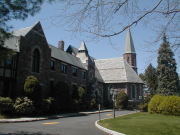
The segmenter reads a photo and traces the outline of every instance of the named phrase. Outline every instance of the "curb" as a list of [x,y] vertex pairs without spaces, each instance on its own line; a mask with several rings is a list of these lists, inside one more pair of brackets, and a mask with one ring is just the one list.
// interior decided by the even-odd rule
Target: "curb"
[[[12,123],[25,122],[40,121],[41,120],[56,119],[68,117],[83,116],[90,114],[94,114],[99,113],[98,111],[96,112],[91,112],[87,113],[85,112],[77,114],[69,115],[59,116],[55,116],[44,118],[36,118],[32,119],[34,118],[26,120],[24,119],[15,119],[17,120],[13,119],[9,119],[2,121],[0,121],[0,123]],[[114,110],[108,110],[106,111],[101,111],[100,113],[106,112],[110,112]],[[119,110],[117,111],[121,111],[123,110]]]
[[[95,126],[99,129],[109,134],[114,135],[125,135],[125,134],[114,131],[101,126],[98,124],[99,123],[97,122],[101,120],[98,120],[95,122]],[[121,116],[128,115],[128,114],[123,114],[125,115],[119,115],[115,117],[117,117]],[[100,119],[103,120],[112,118],[114,117],[109,117],[111,118]],[[134,114],[132,113],[128,113],[130,114]],[[136,113],[138,112],[133,112]]]

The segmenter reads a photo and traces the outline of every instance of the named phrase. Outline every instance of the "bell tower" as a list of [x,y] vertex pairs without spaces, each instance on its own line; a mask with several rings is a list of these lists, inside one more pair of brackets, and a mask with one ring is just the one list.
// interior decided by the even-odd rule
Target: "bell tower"
[[136,54],[132,38],[130,31],[130,29],[128,26],[127,32],[125,44],[124,49],[123,58],[130,64],[128,65],[132,65],[131,66],[136,73],[137,73],[137,69],[136,58]]

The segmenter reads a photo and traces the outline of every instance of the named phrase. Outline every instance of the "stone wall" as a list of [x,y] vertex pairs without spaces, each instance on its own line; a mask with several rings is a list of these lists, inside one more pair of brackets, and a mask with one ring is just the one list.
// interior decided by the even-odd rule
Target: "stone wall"
[[[21,36],[19,39],[20,52],[18,54],[17,73],[17,78],[16,87],[15,96],[18,96],[22,94],[25,81],[27,77],[32,75],[36,77],[39,81],[42,87],[42,96],[45,97],[46,97],[49,91],[49,87],[50,81],[49,82],[50,74],[50,58],[51,60],[50,50],[47,42],[45,36],[44,36],[32,31],[30,31],[26,36],[26,37]],[[32,61],[33,51],[37,48],[40,53],[40,62],[39,73],[32,72]]]
[[[53,61],[55,61],[55,67],[54,72],[52,69],[50,72],[50,79],[53,80],[53,85],[55,85],[60,81],[65,81],[68,85],[70,89],[71,93],[72,91],[72,85],[77,85],[77,87],[86,87],[86,79],[82,79],[82,71],[86,71],[85,72],[87,71],[81,69],[77,67],[75,67],[67,63],[65,63],[56,59],[54,59],[52,58]],[[62,64],[67,65],[67,74],[61,73],[61,66]],[[73,67],[77,69],[77,77],[74,77],[72,73],[72,71]]]

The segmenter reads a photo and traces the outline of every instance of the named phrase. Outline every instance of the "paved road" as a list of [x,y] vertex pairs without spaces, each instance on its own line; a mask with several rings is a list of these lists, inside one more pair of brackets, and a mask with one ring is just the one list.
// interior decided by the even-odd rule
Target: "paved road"
[[[28,134],[41,132],[43,134],[51,134],[70,135],[106,135],[108,134],[96,128],[94,122],[99,119],[99,114],[89,114],[91,115],[83,116],[71,117],[56,119],[52,119],[40,121],[28,122],[16,123],[12,123],[0,124],[0,132],[1,134],[14,133],[18,131],[21,132],[26,132],[30,133]],[[104,118],[113,117],[113,112],[107,112],[105,113],[101,113],[101,117],[102,119]],[[116,116],[126,114],[132,113],[135,111],[116,111]]]

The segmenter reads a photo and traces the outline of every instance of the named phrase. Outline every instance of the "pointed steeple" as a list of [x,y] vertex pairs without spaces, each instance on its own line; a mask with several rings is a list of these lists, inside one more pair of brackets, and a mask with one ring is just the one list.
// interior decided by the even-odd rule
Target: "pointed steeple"
[[124,54],[129,53],[136,53],[135,50],[132,38],[130,31],[130,29],[128,26],[127,32],[125,44],[124,50]]
[[132,38],[129,27],[127,30],[126,40],[125,43],[124,52],[123,56],[125,60],[130,64],[128,65],[132,65],[131,66],[136,73],[137,73],[137,66],[136,62],[137,64],[136,58],[136,54]]
[[83,51],[88,52],[87,48],[84,41],[83,40],[78,50],[78,52],[82,52]]

